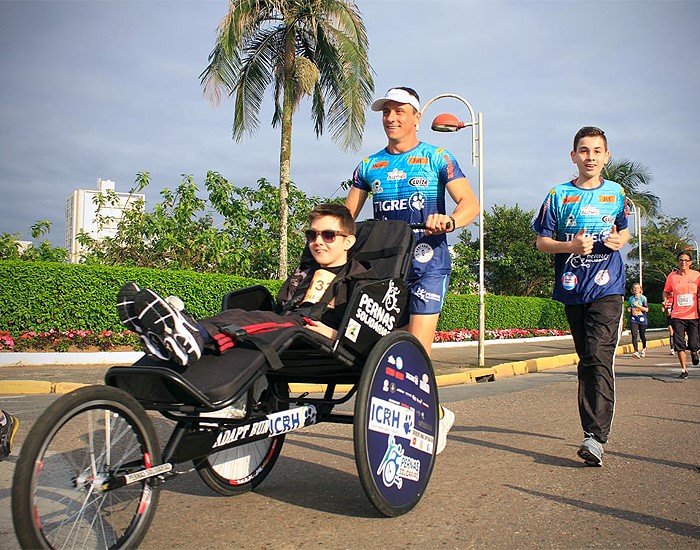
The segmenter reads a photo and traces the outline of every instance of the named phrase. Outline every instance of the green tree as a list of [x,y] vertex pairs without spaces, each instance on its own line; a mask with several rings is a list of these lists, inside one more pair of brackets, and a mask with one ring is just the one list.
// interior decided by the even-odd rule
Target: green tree
[[273,127],[281,124],[279,175],[280,198],[279,203],[279,277],[287,275],[288,219],[288,200],[291,158],[292,116],[302,98],[310,95],[312,99],[311,114],[317,136],[322,134],[327,121],[334,141],[344,149],[360,149],[365,120],[364,111],[371,100],[374,86],[368,59],[368,41],[359,10],[353,2],[341,0],[230,0],[228,13],[221,22],[215,46],[209,57],[209,64],[200,76],[205,95],[215,104],[219,102],[223,91],[234,96],[233,138],[238,141],[245,133],[254,134],[259,126],[259,115],[264,93],[272,83],[274,91]]
[[644,164],[626,159],[615,160],[611,158],[601,172],[601,176],[605,179],[617,182],[624,188],[627,197],[631,199],[635,205],[640,211],[642,218],[651,219],[661,214],[661,201],[659,197],[650,191],[642,189],[643,186],[650,186],[653,182],[653,177],[648,167]]
[[[55,247],[47,240],[42,241],[38,247],[33,243],[21,251],[18,242],[25,235],[4,233],[0,237],[0,260],[20,259],[30,261],[49,261],[66,263],[68,256],[66,249],[59,247]],[[31,235],[35,240],[50,232],[52,223],[47,220],[39,220],[31,226]]]
[[[690,225],[687,218],[666,217],[662,215],[658,219],[647,222],[642,228],[642,245],[643,279],[644,293],[651,302],[661,302],[663,287],[668,273],[677,266],[676,255],[679,251],[694,248],[694,238],[689,229]],[[631,250],[626,254],[630,261],[627,265],[627,275],[628,289],[634,281],[639,281],[638,255],[638,241],[636,235],[630,241]]]
[[[535,248],[536,236],[530,227],[535,211],[524,211],[517,204],[513,207],[494,205],[490,213],[484,212],[485,287],[489,293],[514,296],[531,296],[544,297],[550,295],[554,273],[551,258]],[[478,240],[472,240],[470,233],[462,232],[454,249],[456,257],[454,262],[458,278],[465,264],[469,266],[475,278],[478,271]],[[457,284],[462,284],[461,277]]]
[[[147,212],[143,201],[136,201],[131,209],[124,211],[113,236],[98,241],[86,234],[79,235],[79,241],[84,247],[83,260],[87,263],[216,272],[264,279],[277,278],[279,241],[276,237],[279,224],[279,189],[262,178],[256,188],[237,188],[217,172],[208,172],[205,183],[208,199],[200,198],[198,187],[190,175],[185,175],[175,190],[164,188],[161,192],[162,201],[155,205],[152,212]],[[289,245],[296,258],[300,256],[305,243],[301,230],[306,226],[308,213],[317,203],[328,202],[316,196],[308,197],[291,183],[289,191],[289,225],[294,229]],[[107,193],[96,196],[98,225],[114,224],[112,220],[101,214],[119,201],[118,196]],[[131,193],[141,192],[150,182],[148,173],[139,173]]]

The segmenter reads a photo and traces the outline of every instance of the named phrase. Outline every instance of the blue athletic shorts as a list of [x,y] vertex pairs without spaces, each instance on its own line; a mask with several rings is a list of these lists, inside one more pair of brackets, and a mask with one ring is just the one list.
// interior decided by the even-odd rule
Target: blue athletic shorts
[[416,314],[421,315],[439,314],[442,308],[449,284],[450,278],[450,274],[438,273],[424,273],[421,277],[410,275],[407,282],[409,293],[409,313],[412,315]]

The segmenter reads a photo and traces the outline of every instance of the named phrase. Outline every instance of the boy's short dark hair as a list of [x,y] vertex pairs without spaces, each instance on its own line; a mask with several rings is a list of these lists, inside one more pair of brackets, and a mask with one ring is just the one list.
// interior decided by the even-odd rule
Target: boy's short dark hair
[[680,257],[686,255],[684,256],[688,256],[688,259],[692,260],[692,258],[691,254],[687,251],[684,250],[677,253],[676,258],[678,260],[680,260]]
[[573,147],[573,151],[576,151],[579,142],[583,137],[587,137],[598,136],[603,138],[605,145],[607,151],[607,139],[605,135],[604,131],[599,128],[592,126],[587,126],[580,129],[576,134],[574,138]]
[[349,235],[355,235],[355,222],[349,210],[345,205],[337,203],[324,203],[318,205],[309,212],[308,217],[309,224],[313,223],[314,220],[324,216],[331,216],[338,219],[342,230]]

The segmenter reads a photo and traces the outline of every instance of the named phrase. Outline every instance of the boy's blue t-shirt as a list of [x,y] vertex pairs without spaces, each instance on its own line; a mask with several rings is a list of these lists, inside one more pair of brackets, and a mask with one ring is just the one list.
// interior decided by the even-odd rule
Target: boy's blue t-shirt
[[625,279],[624,264],[621,253],[607,248],[604,242],[615,226],[618,231],[628,228],[628,215],[624,191],[618,183],[601,179],[601,185],[594,189],[580,189],[572,181],[558,185],[550,191],[532,225],[532,229],[540,235],[562,241],[572,240],[577,233],[585,227],[587,236],[592,236],[594,240],[593,252],[586,256],[565,253],[555,254],[555,284],[552,298],[568,305],[585,304],[606,296],[625,294]]
[[[403,220],[410,224],[424,223],[429,215],[435,213],[445,214],[445,187],[450,181],[465,177],[457,161],[450,152],[443,148],[420,142],[416,147],[407,152],[399,154],[391,154],[384,149],[364,159],[357,167],[353,175],[352,186],[372,194],[374,219]],[[451,260],[445,234],[427,236],[417,231],[417,241],[414,256],[412,274],[419,276],[424,272],[451,273]]]

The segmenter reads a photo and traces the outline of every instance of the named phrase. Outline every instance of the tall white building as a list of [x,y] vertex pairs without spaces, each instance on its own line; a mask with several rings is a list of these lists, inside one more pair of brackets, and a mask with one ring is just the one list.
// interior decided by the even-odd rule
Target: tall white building
[[[65,247],[69,253],[69,261],[76,264],[80,259],[81,248],[77,238],[79,233],[84,232],[96,240],[115,235],[118,224],[125,210],[131,208],[136,201],[146,197],[142,194],[132,194],[115,192],[115,182],[110,180],[104,180],[100,178],[97,182],[97,189],[75,189],[67,198],[66,202]],[[114,205],[109,200],[99,213],[107,222],[104,226],[100,227],[96,219],[98,205],[95,200],[101,193],[105,198],[108,194],[115,197]]]

